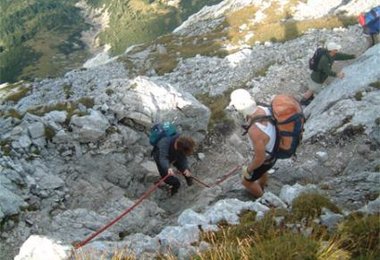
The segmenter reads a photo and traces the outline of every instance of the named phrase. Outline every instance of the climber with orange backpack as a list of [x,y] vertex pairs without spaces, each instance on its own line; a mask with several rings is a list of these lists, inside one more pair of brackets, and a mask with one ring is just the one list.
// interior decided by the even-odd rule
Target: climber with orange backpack
[[192,175],[188,165],[187,156],[191,155],[195,148],[195,143],[192,137],[180,135],[177,131],[175,125],[171,122],[155,123],[151,129],[149,135],[150,144],[153,146],[152,155],[156,163],[159,173],[162,178],[169,175],[164,182],[170,186],[170,194],[171,196],[178,192],[180,185],[180,181],[175,175],[176,172],[174,167],[184,176],[188,186],[192,185]]
[[254,149],[254,156],[250,163],[246,166],[242,167],[242,184],[253,196],[257,198],[262,196],[268,179],[268,172],[275,164],[277,159],[281,159],[290,158],[295,155],[296,150],[301,140],[303,131],[303,127],[305,119],[302,111],[302,107],[296,99],[287,95],[277,95],[273,98],[270,106],[258,106],[253,98],[247,90],[241,89],[237,89],[232,92],[230,97],[231,101],[228,107],[233,108],[243,115],[246,123],[243,127]]

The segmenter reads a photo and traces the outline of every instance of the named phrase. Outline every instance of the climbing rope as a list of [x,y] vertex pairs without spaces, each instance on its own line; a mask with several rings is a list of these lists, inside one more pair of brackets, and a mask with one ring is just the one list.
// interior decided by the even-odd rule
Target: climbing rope
[[[106,225],[98,230],[82,241],[74,245],[74,248],[77,249],[81,248],[101,233],[113,225],[136,207],[146,198],[160,186],[162,182],[164,182],[170,175],[168,174],[162,178],[157,182],[147,191],[129,208]],[[195,180],[197,182],[208,188],[211,188],[221,183],[231,176],[239,169],[243,166],[237,165],[225,175],[215,183],[211,186],[205,183],[197,178],[193,176],[190,177]]]
[[[191,178],[200,184],[208,188],[211,188],[218,185],[230,177],[239,169],[241,169],[242,166],[240,165],[238,165],[236,166],[226,174],[220,178],[217,182],[211,185],[209,185],[205,183],[199,179],[193,176],[190,176],[190,178]],[[185,176],[182,172],[179,173]]]
[[205,183],[199,179],[193,176],[191,176],[192,179],[199,183],[208,188],[211,188],[211,186]]
[[166,180],[170,175],[169,174],[160,179],[160,181],[155,184],[147,191],[129,208],[122,213],[109,223],[95,232],[87,238],[84,240],[74,245],[74,249],[78,249],[83,246],[89,242],[98,235],[114,224],[140,204],[145,198],[149,196],[152,192],[156,190],[160,184]]
[[226,174],[223,176],[213,185],[211,186],[216,186],[218,185],[227,179],[231,176],[238,170],[242,168],[242,165],[238,165],[236,166]]

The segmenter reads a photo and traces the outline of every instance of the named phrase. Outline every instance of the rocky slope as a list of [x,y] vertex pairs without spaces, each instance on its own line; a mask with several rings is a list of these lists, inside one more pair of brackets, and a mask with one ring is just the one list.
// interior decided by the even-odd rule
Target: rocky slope
[[[240,46],[240,50],[223,58],[198,56],[181,60],[173,72],[160,76],[153,72],[148,76],[129,77],[130,73],[118,58],[69,72],[63,77],[12,86],[12,94],[27,93],[22,99],[11,99],[9,95],[2,98],[1,103],[0,212],[1,225],[0,250],[2,258],[10,259],[18,253],[17,259],[38,259],[42,248],[51,248],[57,252],[48,259],[67,259],[71,253],[71,243],[82,240],[103,226],[134,203],[159,178],[151,156],[146,132],[153,123],[164,119],[176,122],[182,133],[193,135],[199,144],[198,152],[190,159],[194,175],[210,185],[250,156],[249,146],[238,127],[239,119],[234,113],[227,114],[236,124],[230,124],[228,133],[215,131],[210,134],[208,127],[211,110],[194,98],[201,93],[216,97],[235,87],[247,87],[258,101],[268,102],[271,96],[278,93],[288,93],[299,97],[305,89],[309,73],[307,63],[316,46],[328,40],[333,40],[344,46],[342,51],[357,54],[358,58],[352,61],[336,62],[335,70],[343,69],[347,76],[342,80],[335,80],[304,110],[308,118],[305,128],[304,142],[299,149],[297,161],[286,160],[278,161],[272,174],[265,196],[254,202],[241,186],[238,173],[210,189],[197,184],[187,188],[184,182],[177,196],[168,198],[165,190],[159,189],[129,214],[77,253],[100,251],[105,255],[110,255],[114,249],[128,247],[137,257],[150,259],[157,251],[165,252],[169,247],[181,258],[208,247],[203,242],[197,248],[191,245],[199,239],[199,225],[204,229],[215,229],[218,221],[223,219],[236,224],[238,213],[243,209],[250,209],[264,214],[270,206],[288,208],[295,196],[306,190],[317,190],[326,194],[345,211],[362,210],[369,212],[379,212],[380,121],[380,71],[377,67],[380,61],[380,45],[366,51],[366,43],[359,27],[311,30],[299,38],[282,43],[268,42],[251,46]],[[174,33],[197,34],[197,26],[208,28],[224,17],[225,13],[261,1],[224,1],[216,7],[205,8],[177,29]],[[315,0],[295,7],[297,17],[307,17],[309,8],[319,8],[319,15],[346,10],[353,13],[365,10],[376,2],[366,1],[366,5],[358,5],[358,1],[333,1],[317,7],[313,6]],[[320,221],[335,217],[326,213]],[[145,55],[135,55],[142,64]],[[265,75],[257,73],[265,68]]]

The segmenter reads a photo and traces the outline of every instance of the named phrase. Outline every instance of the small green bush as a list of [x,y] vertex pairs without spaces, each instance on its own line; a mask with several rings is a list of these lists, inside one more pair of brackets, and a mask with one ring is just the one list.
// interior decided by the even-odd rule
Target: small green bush
[[319,243],[316,241],[306,237],[300,234],[296,234],[292,232],[288,231],[279,236],[264,240],[260,239],[260,234],[256,235],[255,243],[252,243],[249,255],[251,259],[272,259],[285,260],[287,259],[292,260],[297,259],[301,260],[306,259],[318,259],[316,257],[319,247]]
[[376,89],[380,89],[380,81],[375,81],[377,82],[370,83],[370,86],[376,88]]
[[65,85],[62,87],[65,95],[66,100],[67,99],[69,99],[74,93],[72,89],[72,86],[70,85]]
[[291,216],[294,220],[298,221],[304,219],[312,219],[321,215],[322,208],[326,208],[336,213],[340,212],[339,208],[328,199],[324,196],[318,193],[301,193],[297,198],[293,200],[292,205],[292,212]]
[[380,259],[380,215],[378,214],[372,215],[352,214],[345,221],[339,225],[338,232],[344,242],[344,248],[351,252],[353,256],[357,259]]
[[93,108],[93,107],[95,104],[94,99],[89,97],[83,97],[81,98],[76,102],[83,104],[81,105],[83,105],[87,108]]
[[112,96],[114,94],[114,90],[109,88],[107,89],[105,90],[107,91],[105,91],[108,96]]
[[10,101],[16,103],[27,95],[30,89],[27,87],[19,87],[17,90],[10,93],[6,96],[5,101]]
[[357,101],[361,101],[363,97],[363,93],[360,91],[358,92],[356,92],[355,95],[355,100]]
[[229,101],[230,92],[232,91],[228,91],[222,95],[211,97],[207,94],[201,94],[196,96],[197,99],[211,110],[211,116],[209,124],[209,129],[212,130],[216,124],[221,123],[231,123],[233,122],[227,120],[227,116],[225,112],[225,108],[228,106],[230,99]]
[[9,156],[11,151],[11,141],[7,139],[3,140],[0,140],[0,148],[5,156]]
[[52,127],[46,126],[45,129],[45,138],[50,141],[51,140],[52,140],[55,135],[56,134],[54,129]]
[[0,112],[0,116],[9,117],[13,118],[20,119],[24,116],[23,115],[19,113],[20,112],[15,109],[11,108],[10,109],[6,111],[2,111]]

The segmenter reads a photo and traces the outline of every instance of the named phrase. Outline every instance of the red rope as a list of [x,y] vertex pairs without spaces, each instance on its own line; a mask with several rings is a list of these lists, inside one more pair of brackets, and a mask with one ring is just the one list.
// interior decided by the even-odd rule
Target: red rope
[[[74,249],[78,249],[86,244],[101,233],[113,225],[123,217],[130,212],[136,207],[147,197],[154,191],[158,188],[159,185],[167,179],[170,175],[168,174],[162,178],[157,182],[147,191],[136,201],[134,205],[133,205],[122,213],[109,223],[95,232],[84,240],[74,245]],[[203,182],[197,178],[192,176],[194,180],[208,188],[210,188],[217,185],[221,183],[231,176],[232,175],[239,169],[243,166],[239,165],[238,165],[235,167],[229,172],[221,178],[221,179],[211,186]]]
[[240,165],[235,166],[232,170],[231,170],[218,181],[214,184],[212,185],[214,186],[218,185],[224,181],[232,175],[239,169],[243,166]]
[[[230,171],[225,175],[218,181],[212,185],[211,186],[205,183],[199,179],[193,176],[191,176],[189,177],[193,179],[197,182],[208,188],[210,188],[218,185],[234,174],[236,171],[242,167],[241,165],[237,165]],[[184,176],[185,176],[182,172],[180,173]]]
[[98,235],[108,228],[114,224],[131,211],[138,205],[147,197],[154,191],[158,188],[158,186],[170,176],[168,173],[167,175],[160,179],[161,180],[154,185],[147,191],[136,201],[134,205],[133,205],[109,223],[97,231],[84,240],[78,243],[73,247],[76,249],[78,249],[86,244]]
[[193,176],[189,177],[195,180],[195,181],[199,183],[208,188],[212,187],[211,186],[203,182],[199,179]]

